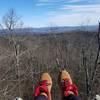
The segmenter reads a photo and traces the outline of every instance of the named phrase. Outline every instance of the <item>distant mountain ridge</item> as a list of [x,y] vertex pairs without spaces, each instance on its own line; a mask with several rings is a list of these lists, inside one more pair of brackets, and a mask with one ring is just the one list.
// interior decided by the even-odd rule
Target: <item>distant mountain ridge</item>
[[[90,25],[92,26],[71,26],[73,27],[68,26],[54,27],[50,27],[36,28],[18,28],[14,29],[14,33],[19,34],[41,34],[54,33],[59,33],[63,32],[61,33],[65,32],[76,31],[83,31],[96,32],[98,30],[98,26],[94,25]],[[0,30],[0,34],[8,34],[9,33],[6,29],[4,30]]]

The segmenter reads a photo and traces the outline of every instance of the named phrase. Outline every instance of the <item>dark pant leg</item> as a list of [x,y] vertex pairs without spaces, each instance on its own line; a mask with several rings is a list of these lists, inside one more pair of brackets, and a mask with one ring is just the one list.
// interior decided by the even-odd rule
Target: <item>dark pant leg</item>
[[80,98],[79,97],[72,94],[66,97],[64,97],[64,100],[80,100]]
[[41,96],[35,97],[35,100],[47,100],[47,97],[43,95],[39,95]]

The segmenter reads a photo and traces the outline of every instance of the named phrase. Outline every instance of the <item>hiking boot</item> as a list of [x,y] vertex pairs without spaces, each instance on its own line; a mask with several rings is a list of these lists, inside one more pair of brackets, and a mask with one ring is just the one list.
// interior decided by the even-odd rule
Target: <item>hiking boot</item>
[[35,92],[35,97],[38,97],[39,95],[43,95],[47,97],[49,99],[47,100],[51,100],[51,93],[52,83],[52,79],[48,73],[43,73],[41,77],[41,83],[40,81],[39,86],[36,87]]
[[73,84],[70,74],[65,70],[62,70],[60,74],[60,81],[61,85],[60,83],[62,91],[62,95],[63,97],[68,96],[71,94],[78,96],[76,95],[78,95],[78,91],[76,86],[77,85]]

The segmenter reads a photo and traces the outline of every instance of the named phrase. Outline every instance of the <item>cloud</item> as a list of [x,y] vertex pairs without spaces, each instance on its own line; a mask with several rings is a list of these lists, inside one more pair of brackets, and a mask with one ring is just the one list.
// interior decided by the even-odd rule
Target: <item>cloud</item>
[[84,1],[82,0],[69,0],[68,3],[74,3]]
[[[99,14],[94,14],[96,15],[90,14],[85,15],[83,14],[77,14],[73,13],[75,14],[68,14],[56,16],[51,18],[49,21],[51,21],[52,24],[57,25],[66,26],[64,25],[73,26],[82,25],[80,24],[84,23],[84,25],[88,25],[86,24],[91,25],[97,24],[97,23],[99,19],[98,15],[99,17]],[[88,22],[89,19],[89,24]]]
[[[81,25],[83,22],[85,26],[86,25],[92,25],[97,24],[100,17],[100,0],[92,1],[94,0],[39,0],[38,4],[36,5],[39,6],[43,6],[47,5],[51,6],[57,4],[61,4],[59,5],[61,6],[57,5],[56,8],[50,9],[43,13],[44,19],[40,22],[44,24],[45,21],[45,25],[49,25],[51,23],[54,25],[66,26],[67,24],[68,26]],[[63,1],[65,3],[59,3]],[[47,17],[47,21],[46,19]]]
[[38,0],[38,2],[49,2],[51,0]]
[[93,13],[89,14],[87,13],[86,15],[81,13],[66,14],[68,13],[63,14],[59,13],[59,14],[51,12],[53,14],[51,15],[46,15],[48,16],[45,15],[42,19],[41,21],[41,16],[39,16],[34,18],[33,17],[34,21],[31,21],[31,22],[34,27],[45,27],[50,25],[50,24],[54,26],[73,26],[88,25],[97,25],[98,23],[99,18],[100,14],[99,13],[97,14],[91,14]]
[[71,13],[72,12],[76,13],[74,12],[79,13],[100,13],[100,4],[97,4],[93,5],[65,5],[61,8],[59,9],[68,11],[68,9]]
[[59,3],[71,3],[80,2],[84,0],[38,0],[38,3],[43,3],[40,5],[51,3],[53,4],[54,2],[54,4]]
[[38,2],[47,3],[52,3],[63,2],[67,0],[65,0],[38,0]]
[[37,4],[35,5],[38,6],[45,6],[50,5],[50,6],[58,4],[61,2],[63,2],[64,4],[65,0],[38,0]]
[[[43,3],[66,2],[67,3],[69,2],[69,3],[73,3],[73,2],[81,2],[81,1],[84,1],[84,0],[38,0],[38,2],[43,2]],[[85,0],[86,1],[86,0]]]
[[36,6],[40,6],[51,5],[60,4],[61,2],[61,5],[66,4],[82,4],[80,5],[89,4],[99,4],[100,2],[100,0],[38,0],[37,4],[36,5]]
[[[70,25],[72,26],[77,25],[81,25],[83,22],[86,26],[88,24],[92,25],[97,24],[99,19],[100,19],[100,4],[94,4],[96,5],[91,4],[93,5],[64,5],[61,9],[60,7],[60,11],[56,12],[58,11],[53,12],[55,11],[49,13],[48,11],[48,14],[50,17],[49,21],[52,21],[50,22],[56,25]],[[89,20],[89,24],[88,22]]]
[[53,4],[47,3],[37,3],[36,6],[48,6],[49,4],[49,6]]
[[[92,4],[93,2],[92,0],[38,0],[37,4],[35,5],[40,6],[51,5],[60,4],[58,5],[62,4],[60,5],[67,4],[72,4],[77,3],[81,4],[85,2],[87,3],[87,4],[91,2]],[[93,1],[96,3],[98,3],[98,0],[97,1]]]
[[68,3],[68,2],[72,3],[77,2],[84,2],[82,1],[89,2],[100,3],[100,0],[38,0],[38,2],[50,3],[51,2],[64,2]]

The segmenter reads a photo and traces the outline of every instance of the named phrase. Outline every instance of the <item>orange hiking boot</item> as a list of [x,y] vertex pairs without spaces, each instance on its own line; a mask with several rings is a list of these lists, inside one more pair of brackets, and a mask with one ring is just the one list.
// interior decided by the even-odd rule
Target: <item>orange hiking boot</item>
[[70,74],[65,70],[62,70],[60,74],[60,81],[61,85],[60,83],[62,90],[62,95],[63,97],[68,96],[71,94],[78,96],[78,90],[75,84],[73,84]]
[[52,83],[52,79],[48,73],[43,73],[41,77],[41,83],[40,81],[39,86],[36,87],[35,92],[35,97],[38,97],[39,95],[43,95],[47,97],[49,99],[47,100],[51,100],[51,93]]

